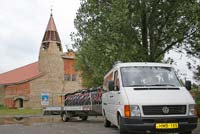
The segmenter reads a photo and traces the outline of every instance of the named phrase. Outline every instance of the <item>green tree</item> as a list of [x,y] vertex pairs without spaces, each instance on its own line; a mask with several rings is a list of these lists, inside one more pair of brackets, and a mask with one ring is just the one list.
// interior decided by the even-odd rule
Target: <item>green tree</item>
[[115,61],[121,61],[125,62],[134,61],[140,61],[144,62],[146,61],[157,62],[162,61],[164,54],[174,47],[179,47],[186,44],[190,44],[191,45],[199,43],[199,6],[196,0],[147,0],[122,0],[118,1],[108,0],[81,0],[81,6],[78,11],[75,21],[75,26],[78,32],[72,34],[72,38],[75,42],[74,45],[78,50],[77,57],[78,59],[77,66],[82,72],[83,79],[86,86],[102,85],[104,75],[112,66]]
[[199,82],[200,80],[200,65],[197,65],[196,70],[195,72],[194,70],[194,79],[198,80]]

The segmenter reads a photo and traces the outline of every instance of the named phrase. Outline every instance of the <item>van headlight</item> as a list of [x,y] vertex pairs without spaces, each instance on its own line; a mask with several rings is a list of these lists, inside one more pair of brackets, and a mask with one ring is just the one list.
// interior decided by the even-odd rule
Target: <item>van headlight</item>
[[129,118],[130,117],[140,117],[141,116],[141,112],[139,106],[137,105],[124,105],[124,111],[125,117]]
[[188,113],[189,116],[197,116],[198,114],[197,113],[197,109],[195,104],[189,104]]
[[141,116],[141,112],[139,106],[138,105],[134,105],[132,106],[131,107],[131,116],[136,117],[140,117]]

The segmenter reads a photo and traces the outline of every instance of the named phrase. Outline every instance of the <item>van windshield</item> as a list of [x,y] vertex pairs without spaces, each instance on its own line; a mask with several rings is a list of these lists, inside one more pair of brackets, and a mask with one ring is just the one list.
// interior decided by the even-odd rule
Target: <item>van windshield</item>
[[174,68],[166,67],[148,67],[138,66],[136,67],[122,67],[121,70],[122,82],[124,87],[145,86],[180,86],[180,83],[177,78],[173,69]]

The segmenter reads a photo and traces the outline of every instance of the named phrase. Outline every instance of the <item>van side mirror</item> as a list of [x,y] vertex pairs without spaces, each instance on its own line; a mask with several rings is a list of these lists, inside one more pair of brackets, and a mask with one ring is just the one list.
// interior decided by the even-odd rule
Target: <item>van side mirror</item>
[[114,89],[114,81],[108,81],[108,87],[109,91],[113,91]]
[[186,89],[190,91],[191,89],[191,81],[185,81],[185,83]]

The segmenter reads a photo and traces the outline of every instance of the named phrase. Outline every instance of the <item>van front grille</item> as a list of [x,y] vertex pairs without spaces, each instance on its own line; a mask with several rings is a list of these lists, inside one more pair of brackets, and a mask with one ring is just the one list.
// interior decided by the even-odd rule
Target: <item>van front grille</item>
[[179,115],[186,114],[186,105],[159,105],[155,106],[155,105],[153,106],[142,106],[143,111],[144,115]]

